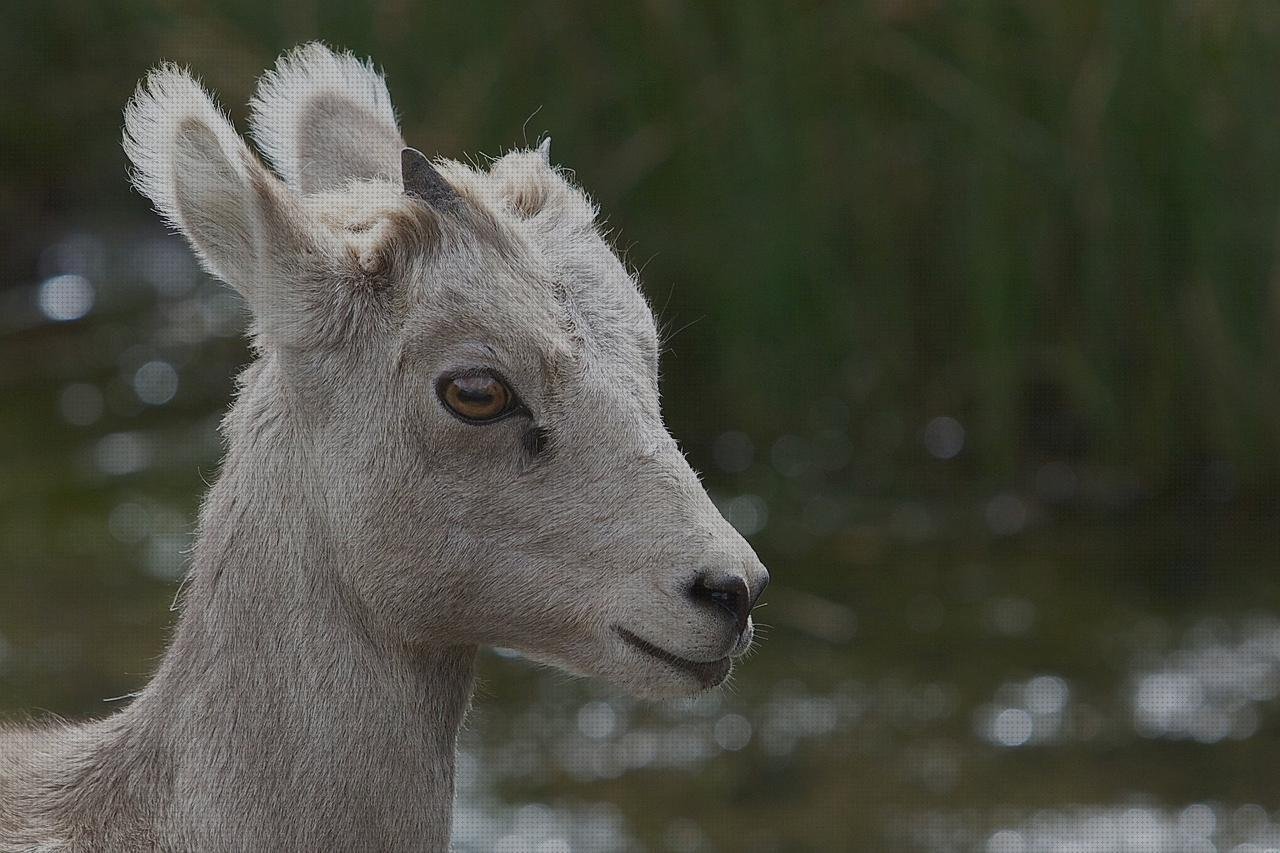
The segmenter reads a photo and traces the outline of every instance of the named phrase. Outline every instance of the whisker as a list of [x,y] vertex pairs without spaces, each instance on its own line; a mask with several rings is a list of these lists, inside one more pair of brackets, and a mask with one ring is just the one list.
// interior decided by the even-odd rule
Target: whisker
[[674,332],[668,332],[666,328],[661,330],[660,343],[660,347],[665,354],[671,351],[669,347],[672,341],[680,334],[705,318],[705,314],[700,316],[683,325]]
[[131,699],[135,698],[140,695],[140,691],[136,691],[114,697],[104,698],[100,701],[107,702],[114,702]]
[[540,104],[525,120],[522,125],[522,136],[526,148],[529,148],[527,133],[527,127],[530,121],[540,112],[543,107],[544,106]]

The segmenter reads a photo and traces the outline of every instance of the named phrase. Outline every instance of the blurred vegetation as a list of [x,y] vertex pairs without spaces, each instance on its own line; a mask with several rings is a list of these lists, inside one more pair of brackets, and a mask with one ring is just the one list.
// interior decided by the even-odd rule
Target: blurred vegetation
[[1210,0],[1050,3],[883,0],[839,3],[425,4],[402,2],[67,2],[9,2],[0,13],[0,48],[6,79],[0,89],[0,195],[6,273],[20,276],[51,225],[72,218],[144,217],[145,205],[127,194],[117,139],[121,106],[143,70],[165,57],[194,67],[240,120],[255,77],[285,47],[316,37],[373,57],[386,71],[409,141],[429,151],[492,153],[551,132],[556,154],[599,199],[674,328],[698,321],[697,348],[667,362],[671,417],[692,429],[707,386],[738,417],[780,435],[817,394],[850,399],[866,462],[897,472],[921,460],[914,427],[943,412],[968,428],[964,476],[1000,480],[1047,456],[1072,456],[1134,472],[1152,491],[1174,486],[1212,459],[1226,460],[1249,487],[1273,488],[1280,459],[1280,279],[1275,269],[1280,189],[1280,6],[1265,0]]

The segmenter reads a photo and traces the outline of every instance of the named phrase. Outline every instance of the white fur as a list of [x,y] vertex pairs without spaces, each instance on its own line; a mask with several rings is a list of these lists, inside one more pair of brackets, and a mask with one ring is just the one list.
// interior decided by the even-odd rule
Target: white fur
[[[181,128],[206,134],[220,148],[221,162],[211,165],[224,166],[235,179],[230,188],[211,182],[204,190],[208,196],[194,201],[195,206],[220,208],[218,215],[239,222],[249,220],[250,212],[238,209],[242,200],[242,188],[250,183],[245,161],[253,157],[210,96],[193,77],[173,64],[165,64],[150,73],[139,86],[125,110],[124,150],[133,165],[132,177],[135,187],[152,201],[158,213],[177,230],[190,235],[192,230],[183,214],[176,169],[185,152],[178,142]],[[231,273],[220,266],[221,259],[209,256],[199,242],[195,248],[211,273],[227,280]]]
[[150,199],[163,218],[186,237],[206,270],[238,290],[250,305],[258,331],[265,329],[279,344],[298,340],[305,334],[303,306],[318,298],[301,280],[300,271],[308,254],[316,251],[317,226],[296,198],[263,166],[201,86],[188,73],[169,63],[148,74],[125,109],[124,148],[133,165],[132,177],[135,187]]
[[281,56],[274,69],[263,74],[251,103],[251,137],[286,182],[307,192],[336,188],[327,174],[317,174],[315,159],[324,155],[308,136],[319,104],[345,103],[345,111],[326,117],[328,126],[343,122],[334,130],[357,144],[368,159],[364,173],[348,177],[381,177],[394,180],[399,177],[399,149],[403,147],[393,106],[383,77],[370,65],[347,53],[335,53],[319,43],[309,43]]

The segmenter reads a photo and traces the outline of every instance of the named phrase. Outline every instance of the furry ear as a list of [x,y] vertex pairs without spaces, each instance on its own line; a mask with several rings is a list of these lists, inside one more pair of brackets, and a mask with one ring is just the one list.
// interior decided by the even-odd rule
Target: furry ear
[[309,43],[279,57],[275,69],[263,74],[251,103],[250,131],[255,142],[289,185],[306,194],[339,189],[352,179],[381,178],[394,181],[399,178],[401,137],[385,82],[378,72],[349,53],[336,54],[321,43]]
[[535,149],[509,151],[489,167],[491,192],[496,194],[498,203],[507,207],[520,218],[536,223],[543,227],[570,227],[590,229],[597,213],[596,208],[587,196],[565,179],[561,172],[550,165],[550,136]]
[[138,88],[125,110],[124,148],[133,166],[132,179],[137,189],[152,200],[158,212],[187,238],[205,268],[240,292],[247,300],[260,329],[278,340],[293,338],[308,298],[294,286],[303,258],[315,251],[302,210],[284,186],[255,157],[205,91],[188,73],[169,63],[152,71]]

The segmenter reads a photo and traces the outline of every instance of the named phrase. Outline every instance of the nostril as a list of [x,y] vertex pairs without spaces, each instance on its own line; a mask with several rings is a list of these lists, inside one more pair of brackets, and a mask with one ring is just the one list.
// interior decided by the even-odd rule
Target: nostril
[[690,589],[690,596],[696,601],[715,605],[723,609],[734,617],[739,632],[744,632],[752,605],[752,599],[744,579],[730,575],[716,575],[702,574],[695,579]]

